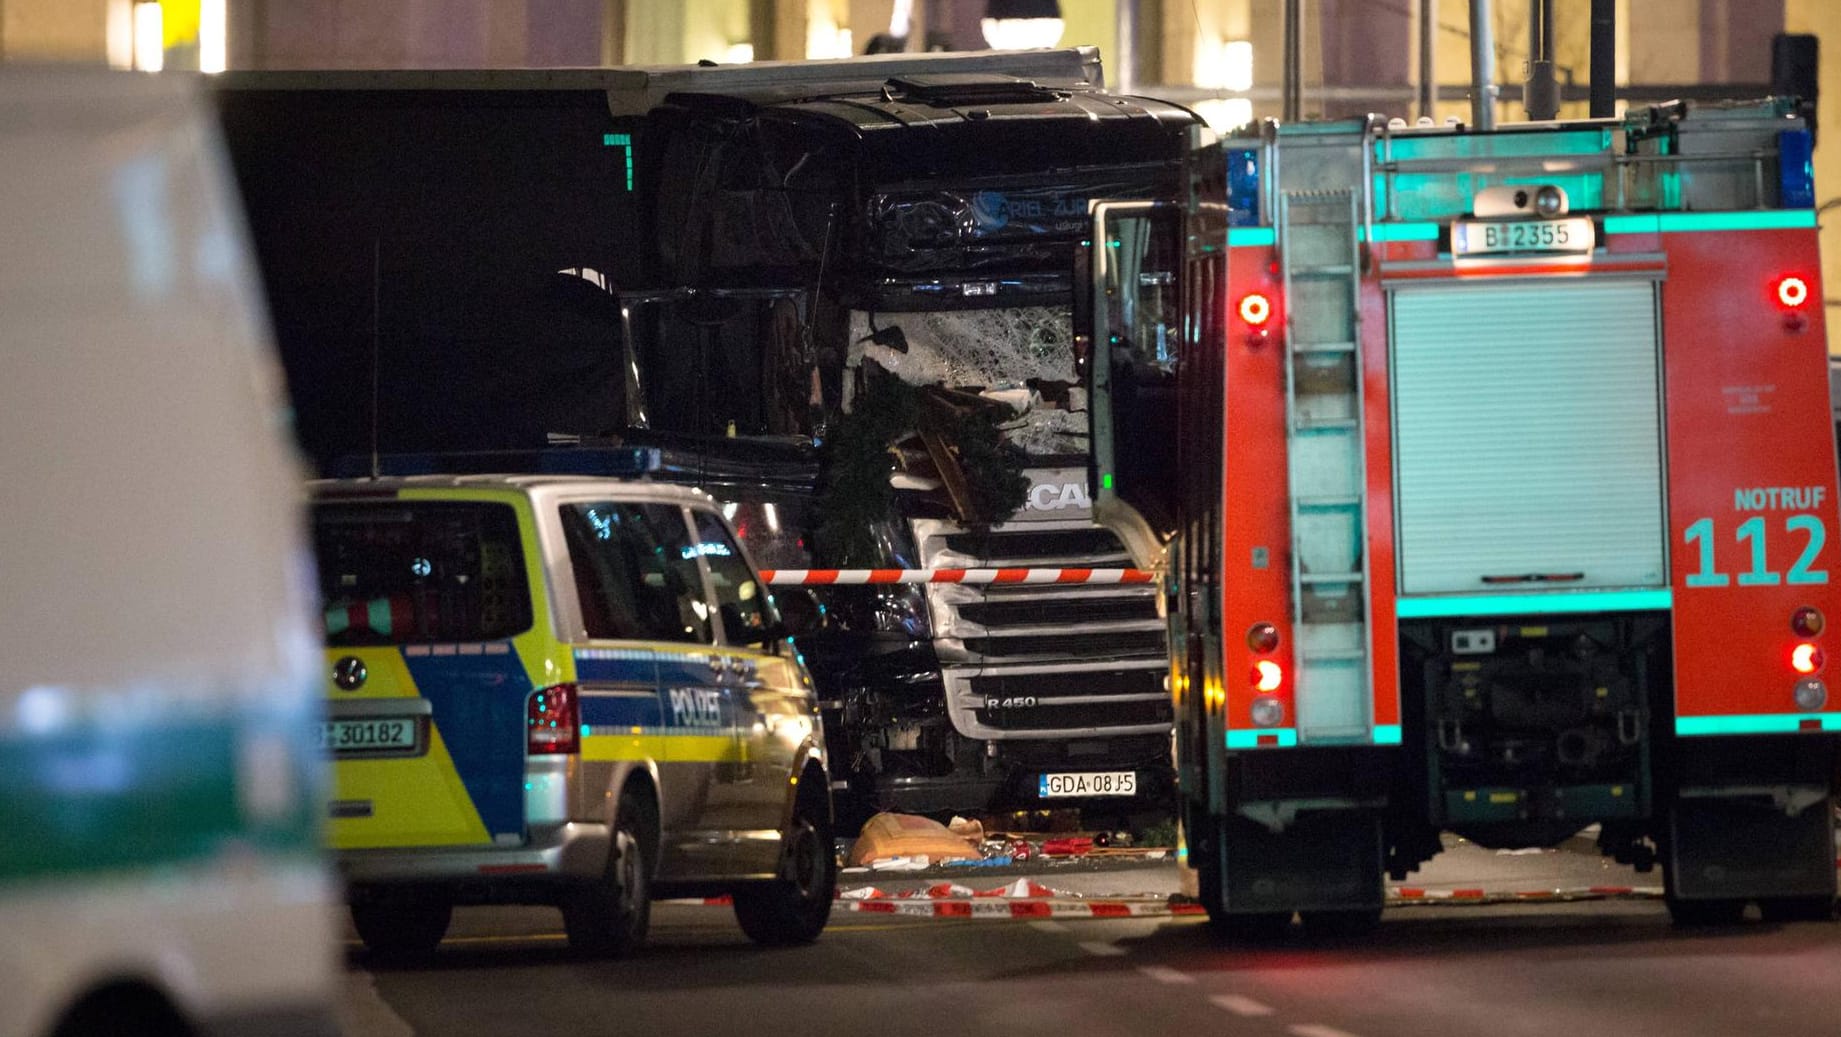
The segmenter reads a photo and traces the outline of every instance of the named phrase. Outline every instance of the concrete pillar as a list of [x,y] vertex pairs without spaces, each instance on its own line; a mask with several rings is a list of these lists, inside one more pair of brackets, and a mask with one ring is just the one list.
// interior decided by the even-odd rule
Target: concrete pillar
[[1118,43],[1116,4],[1133,2],[1133,0],[1059,0],[1065,24],[1065,29],[1059,45],[1063,47],[1094,46],[1099,47],[1109,86],[1116,86],[1120,80],[1115,59],[1121,54]]
[[[1831,0],[1784,0],[1785,32],[1816,34],[1821,40],[1819,87],[1822,95],[1817,114],[1820,126],[1815,161],[1816,193],[1818,205],[1841,202],[1841,5]],[[1841,218],[1841,214],[1832,209],[1822,217],[1820,234],[1830,354],[1841,353],[1841,335],[1835,325],[1841,322]]]
[[230,0],[228,7],[232,68],[477,68],[595,66],[603,61],[604,0],[406,0],[385,4],[351,0]]
[[[862,54],[873,36],[888,33],[894,5],[892,0],[847,0],[847,25],[852,33],[853,53]],[[912,24],[910,35],[921,29],[921,22],[917,18]],[[918,41],[910,39],[909,44],[911,49],[918,49]]]
[[1784,0],[1701,0],[1700,77],[1702,82],[1765,83],[1769,82],[1771,38],[1784,29]]
[[1644,83],[1692,83],[1700,79],[1701,0],[1644,0],[1629,5],[1629,17],[1619,29],[1629,42],[1629,81]]
[[108,61],[107,32],[109,0],[0,0],[0,57],[10,61],[104,63]]
[[[1376,4],[1362,0],[1321,0],[1315,25],[1306,24],[1306,40],[1314,36],[1321,41],[1322,83],[1327,86],[1363,86],[1404,88],[1412,84],[1412,62],[1415,33],[1411,5]],[[1406,118],[1409,114],[1407,101],[1358,100],[1327,102],[1312,106],[1330,118],[1359,116],[1373,111]]]

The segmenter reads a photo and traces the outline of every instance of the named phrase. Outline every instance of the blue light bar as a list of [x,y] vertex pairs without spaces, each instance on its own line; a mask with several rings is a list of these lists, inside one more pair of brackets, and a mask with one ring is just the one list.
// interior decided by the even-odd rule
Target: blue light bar
[[1230,210],[1229,224],[1236,227],[1257,226],[1261,219],[1259,153],[1256,149],[1234,149],[1226,151],[1227,167],[1227,199]]
[[1816,203],[1813,170],[1813,138],[1809,129],[1785,131],[1778,133],[1780,209],[1813,209]]
[[482,474],[547,474],[638,479],[662,468],[662,452],[656,447],[571,447],[566,448],[438,453],[408,453],[380,455],[374,472],[369,455],[348,455],[337,460],[329,474],[334,477],[400,476]]

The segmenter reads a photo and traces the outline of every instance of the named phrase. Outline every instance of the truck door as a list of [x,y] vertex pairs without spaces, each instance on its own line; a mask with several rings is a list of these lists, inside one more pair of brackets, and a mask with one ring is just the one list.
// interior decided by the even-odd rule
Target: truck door
[[1091,441],[1089,486],[1097,520],[1120,531],[1138,564],[1150,567],[1175,528],[1176,371],[1178,354],[1177,286],[1181,223],[1179,209],[1167,203],[1125,202],[1096,205],[1090,248],[1077,254],[1074,318],[1077,354],[1084,359]]

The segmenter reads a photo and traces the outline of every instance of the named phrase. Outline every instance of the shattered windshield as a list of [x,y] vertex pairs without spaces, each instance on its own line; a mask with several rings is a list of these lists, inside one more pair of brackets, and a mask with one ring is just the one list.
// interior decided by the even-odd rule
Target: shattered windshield
[[1015,307],[1002,309],[910,312],[850,311],[850,367],[859,367],[867,361],[915,386],[934,385],[974,392],[1010,405],[1020,416],[1003,424],[1005,439],[1033,456],[1087,453],[1086,397],[1075,368],[1070,312],[1064,307]]

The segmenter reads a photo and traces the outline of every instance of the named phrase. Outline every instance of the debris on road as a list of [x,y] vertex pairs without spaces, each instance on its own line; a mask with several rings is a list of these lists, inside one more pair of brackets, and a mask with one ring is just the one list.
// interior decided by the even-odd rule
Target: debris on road
[[874,815],[865,823],[850,852],[848,864],[858,867],[882,867],[878,862],[904,860],[924,868],[933,861],[983,856],[979,844],[926,817],[885,812]]
[[1129,833],[1030,833],[990,832],[981,820],[954,817],[947,826],[922,816],[882,812],[871,817],[845,855],[846,873],[972,868],[997,869],[1033,862],[1054,865],[1101,858],[1113,863],[1164,861],[1175,852],[1168,846],[1133,847]]

